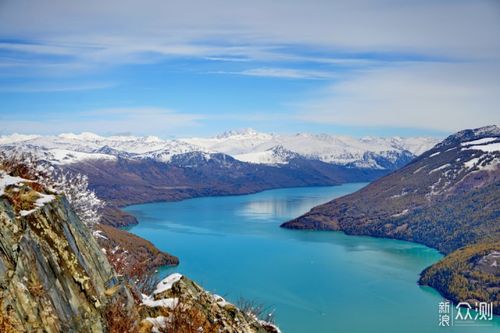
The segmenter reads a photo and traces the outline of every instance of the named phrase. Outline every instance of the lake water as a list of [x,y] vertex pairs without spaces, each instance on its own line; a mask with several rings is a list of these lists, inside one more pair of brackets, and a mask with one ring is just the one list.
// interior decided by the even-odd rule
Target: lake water
[[129,231],[153,242],[157,247],[179,257],[181,263],[178,267],[161,270],[162,275],[179,272],[191,278],[208,290],[221,295],[234,302],[241,297],[262,303],[275,309],[276,320],[284,333],[381,332],[498,332],[499,324],[497,319],[492,327],[438,327],[438,304],[442,298],[433,289],[416,285],[421,270],[440,259],[441,255],[435,250],[414,243],[366,237],[347,236],[339,232],[296,231],[279,228],[281,223],[305,213],[314,206],[354,191],[365,185],[360,183],[331,187],[315,187],[272,190],[250,195],[196,198],[179,202],[155,203],[130,206],[125,209],[136,216],[140,222]]

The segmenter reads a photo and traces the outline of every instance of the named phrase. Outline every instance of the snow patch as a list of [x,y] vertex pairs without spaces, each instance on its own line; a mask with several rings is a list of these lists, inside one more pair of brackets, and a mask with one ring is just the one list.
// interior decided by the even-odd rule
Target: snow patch
[[466,148],[463,149],[465,150],[480,150],[484,152],[496,152],[500,151],[500,142],[495,142],[497,143],[492,143],[485,145],[479,145],[469,146]]
[[407,214],[409,210],[407,209],[405,209],[399,213],[393,214],[392,217],[398,217],[403,216]]
[[413,172],[413,174],[417,174],[418,173],[422,170],[428,166],[425,165],[417,169]]
[[461,146],[478,145],[486,144],[487,143],[498,140],[500,138],[494,137],[486,137],[488,138],[484,138],[476,140],[465,142],[461,143]]
[[213,296],[216,302],[219,306],[223,308],[224,307],[228,305],[232,305],[233,304],[227,301],[222,297],[220,295],[214,294]]
[[174,309],[178,304],[180,299],[176,298],[166,298],[158,300],[155,300],[153,297],[144,295],[143,294],[142,303],[143,304],[149,307],[165,307],[170,309]]
[[111,160],[116,160],[116,157],[111,155],[98,153],[87,153],[68,150],[62,149],[51,149],[49,152],[51,156],[51,160],[53,163],[62,165],[80,162],[86,160],[94,160],[98,159]]
[[103,235],[102,230],[94,230],[92,233],[94,237],[95,238],[108,239],[107,237]]
[[446,168],[452,166],[448,163],[432,170],[428,173],[429,175],[440,170],[442,170]]
[[169,320],[169,318],[164,316],[159,316],[154,318],[150,317],[145,318],[145,320],[150,322],[153,326],[152,331],[150,332],[156,333],[160,333],[160,329],[165,328],[167,323]]
[[30,182],[32,181],[19,177],[11,176],[7,174],[3,171],[0,171],[0,196],[3,195],[6,187],[12,185],[17,184],[23,182]]
[[440,151],[439,151],[435,153],[434,153],[429,156],[429,158],[436,156],[440,154]]
[[479,158],[474,158],[470,160],[465,162],[464,165],[465,167],[469,169],[472,168],[479,162],[480,158],[478,157]]
[[182,278],[182,274],[176,273],[174,273],[168,276],[160,282],[158,284],[154,292],[152,293],[157,294],[158,294],[171,289],[173,284],[177,282]]

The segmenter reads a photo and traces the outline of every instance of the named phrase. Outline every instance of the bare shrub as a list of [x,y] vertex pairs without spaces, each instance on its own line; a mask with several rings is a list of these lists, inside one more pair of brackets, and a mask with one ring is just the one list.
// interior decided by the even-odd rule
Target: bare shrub
[[137,299],[140,299],[142,294],[148,295],[153,293],[161,279],[155,270],[150,267],[148,260],[140,261],[132,261],[128,260],[127,253],[117,248],[112,249],[106,249],[106,255],[110,263],[118,274],[123,276],[128,280],[128,284],[132,286],[132,290]]
[[127,310],[125,301],[120,298],[114,300],[109,304],[107,306],[104,313],[104,317],[106,322],[107,332],[112,333],[134,333],[138,332],[137,322],[137,318],[131,315],[129,311]]
[[264,321],[268,323],[274,324],[275,320],[274,310],[271,306],[267,306],[261,303],[241,297],[236,301],[236,306],[244,313],[259,320]]
[[39,160],[34,154],[26,153],[13,153],[7,154],[3,151],[0,155],[0,168],[9,174],[33,181],[29,185],[34,191],[43,192],[47,190],[59,193],[63,193],[66,197],[77,215],[87,226],[91,227],[100,222],[101,217],[99,210],[103,207],[104,203],[98,198],[95,193],[88,188],[88,177],[82,174],[65,172],[45,161]]
[[176,305],[173,309],[168,309],[164,308],[162,315],[168,318],[165,327],[158,329],[162,333],[218,333],[219,331],[215,323],[210,323],[203,312],[195,306],[186,304],[180,298]]

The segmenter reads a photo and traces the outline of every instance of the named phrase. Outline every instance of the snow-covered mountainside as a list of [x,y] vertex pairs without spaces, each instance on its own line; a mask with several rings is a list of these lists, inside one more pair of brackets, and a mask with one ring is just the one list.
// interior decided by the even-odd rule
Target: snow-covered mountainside
[[386,169],[377,161],[380,157],[388,162],[397,164],[398,159],[407,155],[413,157],[418,155],[427,150],[437,143],[438,139],[422,137],[403,138],[399,137],[383,138],[372,137],[356,138],[345,136],[336,136],[324,134],[314,134],[300,133],[293,135],[282,135],[259,133],[251,129],[239,131],[230,131],[213,138],[194,138],[180,140],[209,150],[221,152],[230,155],[239,160],[252,163],[271,164],[287,163],[291,158],[301,157],[307,159],[319,160],[328,163],[365,168],[373,168]]
[[288,163],[293,159],[319,160],[326,163],[358,168],[381,169],[395,169],[407,163],[413,158],[437,143],[437,139],[424,137],[403,138],[399,137],[384,138],[368,137],[358,139],[345,136],[320,135],[300,133],[293,135],[282,135],[261,133],[248,129],[240,131],[230,131],[212,138],[190,138],[174,140],[163,140],[157,137],[115,136],[106,137],[86,132],[79,134],[66,133],[55,136],[44,136],[15,134],[7,136],[0,136],[0,147],[5,151],[31,151],[56,164],[69,164],[87,160],[114,160],[121,158],[138,160],[143,159],[150,159],[162,162],[171,163],[174,156],[186,154],[197,154],[206,160],[211,154],[222,153],[231,156],[240,161],[256,164],[279,165]]

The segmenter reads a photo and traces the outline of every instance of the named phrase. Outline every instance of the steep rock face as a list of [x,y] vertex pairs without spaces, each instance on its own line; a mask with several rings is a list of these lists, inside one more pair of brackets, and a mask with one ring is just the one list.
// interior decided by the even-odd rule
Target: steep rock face
[[133,310],[133,300],[129,291],[119,280],[88,229],[73,212],[65,198],[59,195],[51,202],[25,216],[16,215],[12,206],[6,199],[0,199],[0,286],[1,312],[7,313],[17,332],[104,332],[106,329],[102,314],[106,305],[114,297],[120,296],[127,300],[127,308]]

